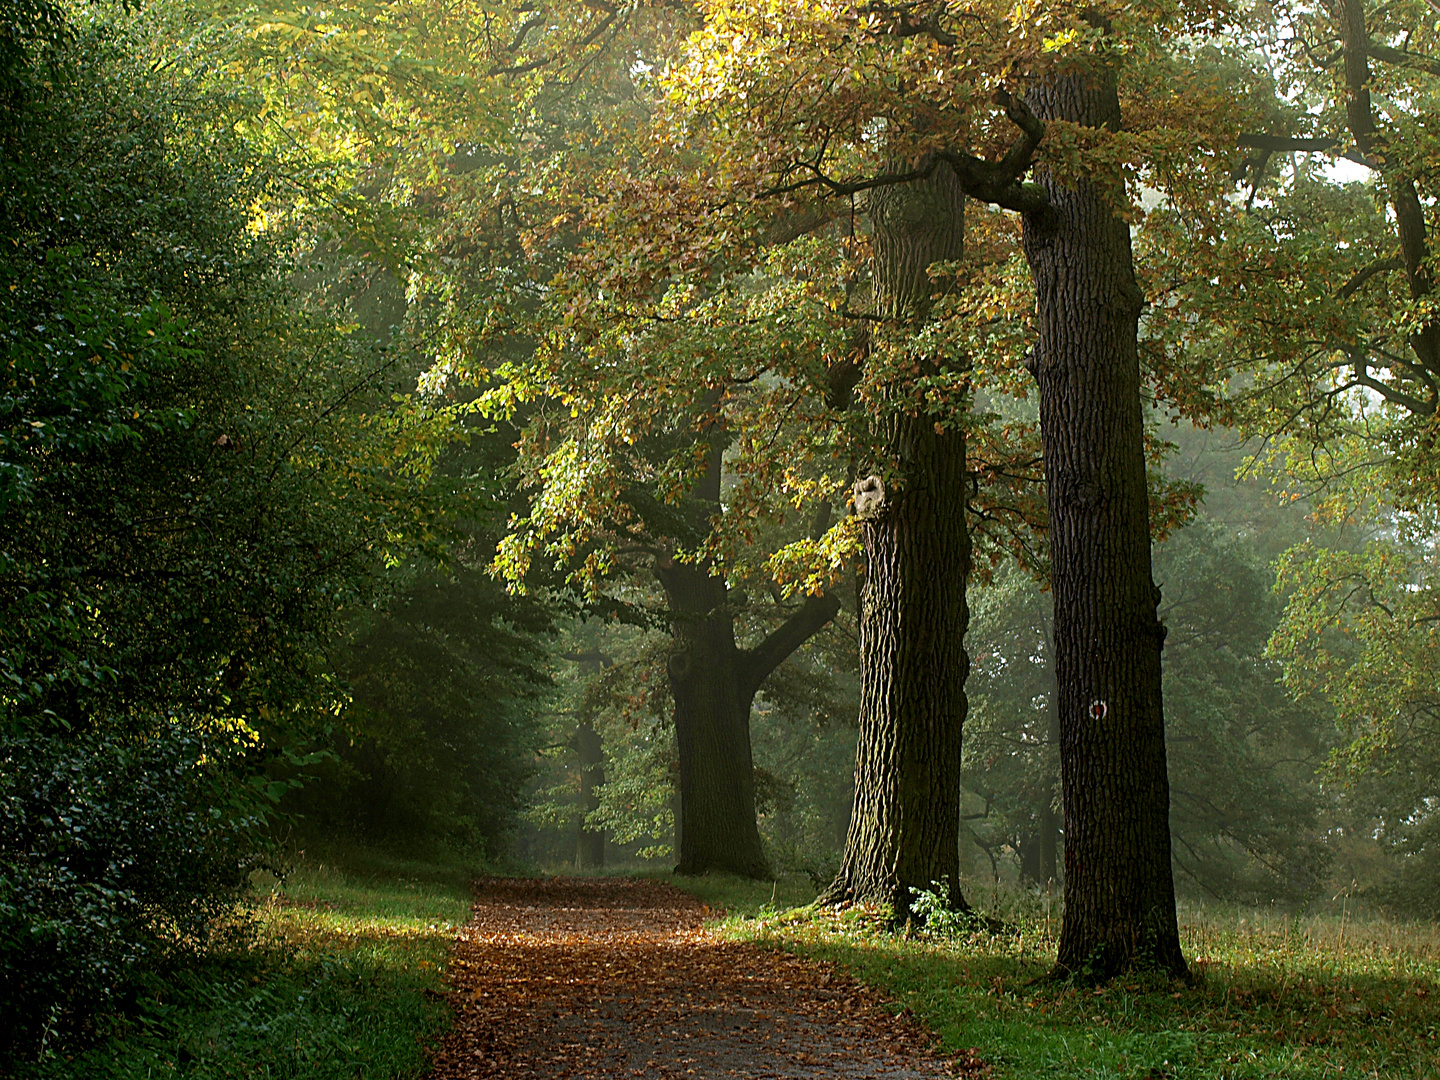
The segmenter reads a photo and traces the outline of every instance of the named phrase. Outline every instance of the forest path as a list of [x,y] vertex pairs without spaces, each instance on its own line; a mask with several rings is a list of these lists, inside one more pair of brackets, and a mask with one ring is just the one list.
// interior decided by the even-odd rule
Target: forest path
[[434,1080],[647,1077],[751,1078],[755,1080],[931,1080],[953,1074],[914,1021],[885,1012],[878,996],[831,966],[721,939],[702,927],[708,909],[692,897],[658,881],[617,879],[491,879],[478,883],[473,919],[461,929],[449,972],[457,1024],[437,1054]]

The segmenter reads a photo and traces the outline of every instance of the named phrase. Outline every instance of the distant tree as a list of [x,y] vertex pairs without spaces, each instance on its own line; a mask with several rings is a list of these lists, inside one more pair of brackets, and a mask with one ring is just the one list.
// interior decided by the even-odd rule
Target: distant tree
[[548,688],[550,614],[542,603],[509,597],[486,573],[483,554],[476,566],[454,561],[443,568],[415,569],[378,610],[365,611],[335,657],[350,698],[329,742],[332,759],[304,767],[305,783],[285,799],[281,808],[302,815],[297,827],[305,842],[320,844],[346,838],[412,853],[426,849],[460,851],[493,861],[506,853],[541,738],[539,717]]
[[1021,881],[1060,885],[1063,823],[1060,808],[1059,736],[1054,683],[1053,618],[1049,596],[1041,592],[1039,584],[1017,567],[1001,571],[986,587],[976,589],[969,643],[972,659],[971,718],[965,748],[961,782],[965,790],[983,800],[983,810],[976,809],[968,828],[991,856],[1008,845],[1018,853]]

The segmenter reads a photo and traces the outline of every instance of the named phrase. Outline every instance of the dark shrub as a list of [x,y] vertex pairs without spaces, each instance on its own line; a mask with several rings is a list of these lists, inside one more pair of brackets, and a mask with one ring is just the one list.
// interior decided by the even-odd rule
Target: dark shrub
[[173,721],[162,721],[141,734],[0,736],[0,1017],[0,1058],[39,1050],[59,1028],[71,1027],[114,1004],[129,991],[139,970],[205,947],[239,895],[254,857],[261,794],[237,781],[232,761],[243,748],[224,732],[199,733]]

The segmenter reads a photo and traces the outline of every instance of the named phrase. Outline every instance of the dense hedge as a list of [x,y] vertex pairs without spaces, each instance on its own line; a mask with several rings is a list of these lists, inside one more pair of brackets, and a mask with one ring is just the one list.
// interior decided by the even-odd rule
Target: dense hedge
[[31,736],[0,738],[0,1010],[9,1032],[1,1055],[32,1053],[51,1038],[122,999],[134,986],[136,974],[208,945],[246,881],[246,873],[259,857],[256,846],[263,794],[240,780],[232,765],[243,747],[224,732],[200,733],[172,720],[162,720],[133,735]]

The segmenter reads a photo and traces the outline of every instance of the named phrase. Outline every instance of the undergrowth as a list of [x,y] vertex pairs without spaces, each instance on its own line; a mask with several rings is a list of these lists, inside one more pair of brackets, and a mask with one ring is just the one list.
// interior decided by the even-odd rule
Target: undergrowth
[[71,1059],[56,1055],[23,1065],[15,1080],[137,1080],[248,1078],[323,1080],[401,1080],[422,1075],[429,1065],[426,1049],[447,1028],[450,1012],[438,994],[447,949],[456,927],[468,918],[469,900],[465,868],[368,858],[350,861],[345,869],[303,860],[284,881],[257,880],[257,894],[229,948],[213,952],[197,965],[148,979],[142,994],[114,1017],[97,1018],[97,1039],[87,1051]]
[[1098,989],[1049,979],[1060,913],[1040,896],[974,896],[977,903],[1000,900],[1003,934],[968,920],[935,920],[946,932],[891,933],[887,911],[860,906],[838,911],[800,907],[780,911],[771,900],[772,884],[706,878],[675,881],[708,902],[732,912],[718,927],[723,935],[837,963],[917,1015],[952,1052],[975,1048],[994,1080],[1053,1078],[1105,1080],[1313,1080],[1370,1076],[1382,1080],[1440,1079],[1440,934],[1433,925],[1335,916],[1292,917],[1237,909],[1182,907],[1182,937],[1194,978],[1184,983],[1153,976],[1121,979]]

